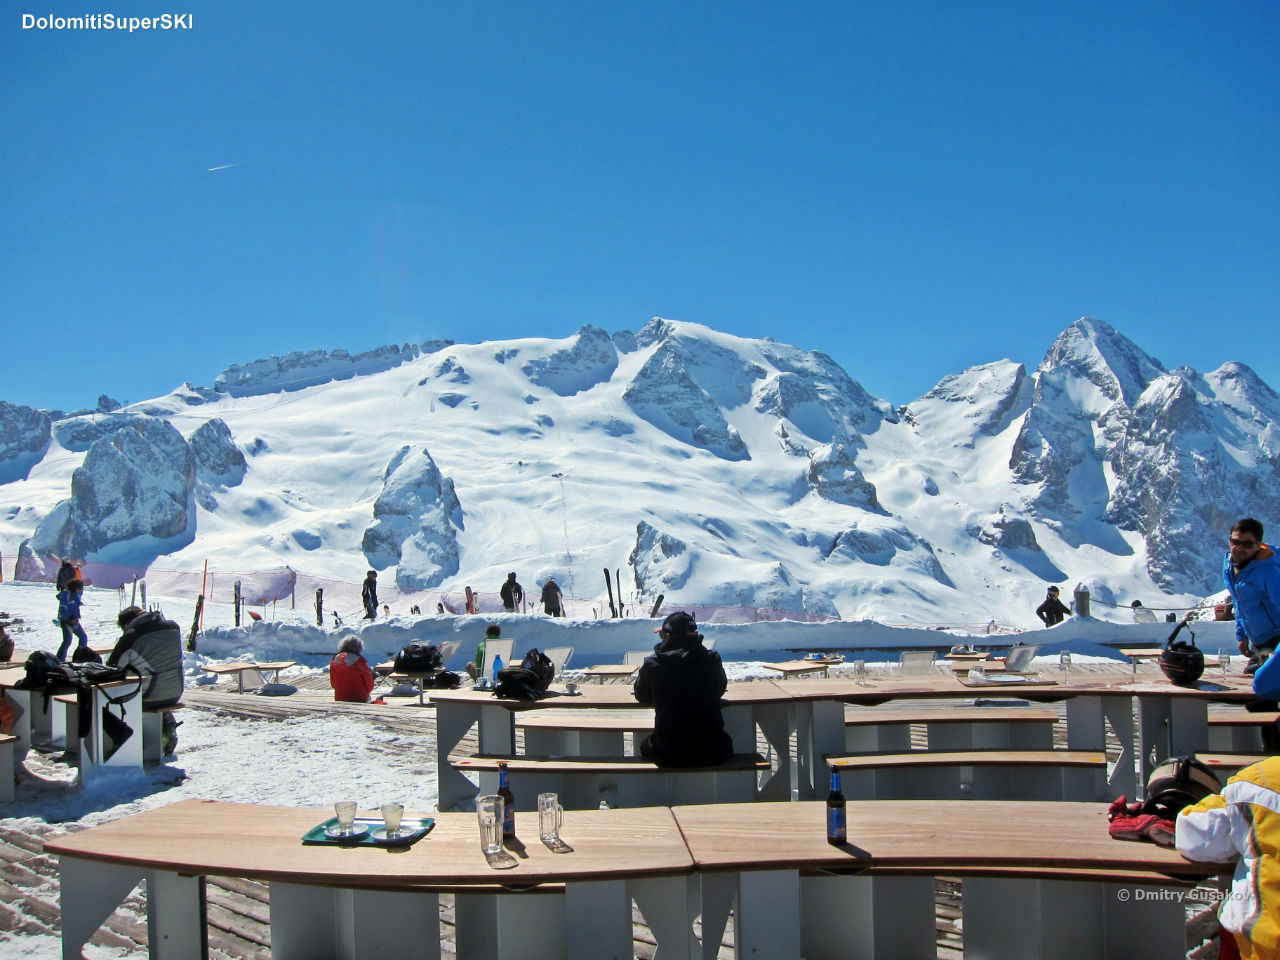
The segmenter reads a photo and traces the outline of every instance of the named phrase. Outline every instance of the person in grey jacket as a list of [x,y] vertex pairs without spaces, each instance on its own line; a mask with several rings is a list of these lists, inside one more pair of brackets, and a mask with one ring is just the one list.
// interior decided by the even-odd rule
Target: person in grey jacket
[[145,711],[174,705],[180,701],[184,687],[182,659],[181,629],[175,622],[166,619],[161,611],[144,612],[141,607],[131,606],[120,612],[117,622],[124,632],[108,657],[108,666],[134,666],[143,676],[142,703]]

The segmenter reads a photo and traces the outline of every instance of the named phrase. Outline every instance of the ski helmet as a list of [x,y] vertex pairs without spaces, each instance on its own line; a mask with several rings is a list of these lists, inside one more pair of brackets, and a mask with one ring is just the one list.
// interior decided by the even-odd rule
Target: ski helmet
[[1220,791],[1221,783],[1211,769],[1193,756],[1181,756],[1167,759],[1153,770],[1147,782],[1144,812],[1157,814],[1168,819],[1174,818],[1182,809]]

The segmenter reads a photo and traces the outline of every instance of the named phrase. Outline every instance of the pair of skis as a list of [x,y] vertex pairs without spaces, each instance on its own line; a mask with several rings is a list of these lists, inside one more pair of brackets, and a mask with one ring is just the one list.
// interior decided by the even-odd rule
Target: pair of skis
[[[610,578],[610,573],[607,567],[603,570],[609,599],[609,606],[611,618],[625,617],[625,608],[622,602],[622,594],[619,570],[615,569],[613,582]],[[649,614],[650,618],[656,617],[664,599],[664,594],[659,594]],[[613,585],[615,581],[617,586],[617,603],[615,604]]]

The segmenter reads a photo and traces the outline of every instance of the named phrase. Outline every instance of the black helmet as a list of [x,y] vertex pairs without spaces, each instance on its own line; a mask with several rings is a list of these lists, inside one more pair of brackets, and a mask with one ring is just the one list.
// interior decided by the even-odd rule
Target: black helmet
[[1159,658],[1160,668],[1169,680],[1175,684],[1185,686],[1191,686],[1199,680],[1204,670],[1204,657],[1202,652],[1195,646],[1194,642],[1176,641],[1167,646]]
[[1166,819],[1172,819],[1184,808],[1220,791],[1221,783],[1211,769],[1191,756],[1169,758],[1155,768],[1147,782],[1144,812],[1157,814]]

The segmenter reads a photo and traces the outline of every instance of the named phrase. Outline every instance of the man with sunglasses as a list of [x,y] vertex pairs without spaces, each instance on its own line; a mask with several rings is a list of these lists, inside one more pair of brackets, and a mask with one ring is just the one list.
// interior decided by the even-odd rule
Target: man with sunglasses
[[1253,518],[1243,518],[1231,528],[1228,554],[1224,562],[1223,573],[1224,581],[1233,602],[1236,618],[1236,636],[1241,654],[1266,657],[1273,653],[1280,636],[1280,562],[1272,548],[1263,541],[1264,529],[1261,522]]

